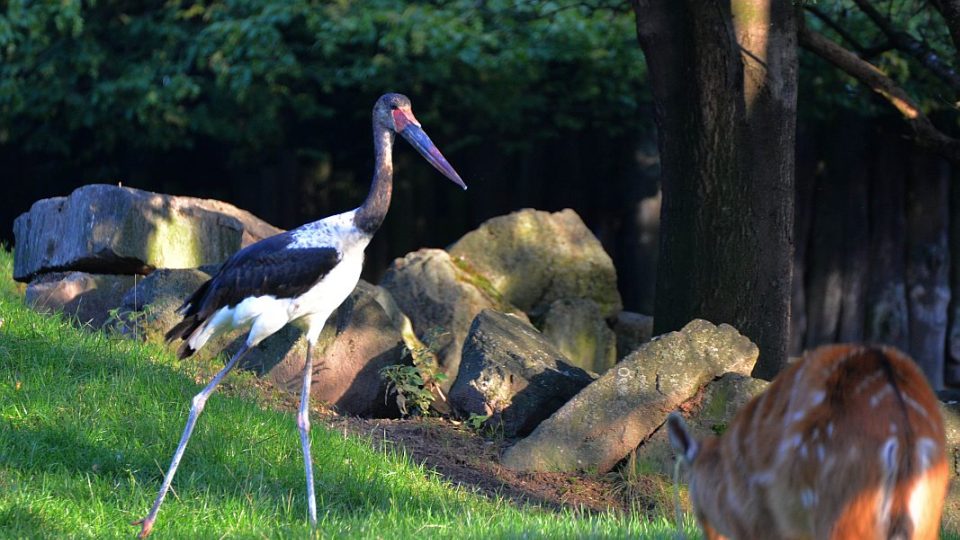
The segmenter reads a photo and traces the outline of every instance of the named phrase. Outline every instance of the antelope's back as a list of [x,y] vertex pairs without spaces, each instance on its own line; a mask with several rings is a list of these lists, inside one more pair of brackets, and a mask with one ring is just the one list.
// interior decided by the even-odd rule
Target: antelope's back
[[[913,360],[893,348],[834,344],[816,349],[781,373],[766,391],[742,410],[717,446],[728,471],[745,470],[734,484],[744,491],[738,496],[756,503],[758,510],[738,512],[747,520],[772,521],[784,538],[936,538],[948,476],[944,431],[937,398]],[[742,530],[758,530],[758,523],[744,524]]]

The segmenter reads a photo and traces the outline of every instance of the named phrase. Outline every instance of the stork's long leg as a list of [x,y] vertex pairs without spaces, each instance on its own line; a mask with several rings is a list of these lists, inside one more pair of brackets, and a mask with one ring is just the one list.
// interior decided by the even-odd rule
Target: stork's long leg
[[160,507],[170,486],[198,418],[205,406],[205,402],[225,376],[232,370],[240,359],[249,349],[246,342],[233,356],[221,371],[217,373],[204,389],[193,398],[189,416],[181,438],[154,504],[149,513],[146,517],[133,523],[133,525],[141,525],[141,530],[137,538],[144,538],[149,535]]
[[316,508],[314,482],[309,433],[310,429],[309,412],[309,400],[312,377],[312,357],[313,343],[308,339],[307,351],[303,375],[303,385],[300,406],[297,417],[297,423],[300,435],[304,457],[308,502],[308,511],[312,530],[316,527]]

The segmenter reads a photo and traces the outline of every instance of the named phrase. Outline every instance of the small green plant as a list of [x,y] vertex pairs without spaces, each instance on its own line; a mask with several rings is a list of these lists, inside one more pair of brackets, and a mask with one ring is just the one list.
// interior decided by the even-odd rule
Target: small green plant
[[141,311],[131,311],[118,307],[108,310],[108,317],[104,325],[111,332],[116,335],[121,335],[125,336],[132,335],[135,340],[140,340],[142,336],[143,330],[146,324],[153,321],[158,316],[152,311],[152,306],[146,305]]
[[472,412],[466,422],[467,426],[474,431],[479,431],[483,428],[484,424],[490,417],[490,415],[480,415]]
[[403,417],[415,413],[425,417],[430,414],[431,406],[436,399],[447,400],[440,386],[448,377],[441,371],[437,357],[436,346],[440,339],[450,333],[437,329],[430,329],[422,342],[414,333],[409,319],[405,319],[402,334],[406,351],[405,356],[411,357],[412,365],[399,364],[383,368],[380,372],[381,377],[388,382],[385,398],[389,398],[390,394],[395,392],[398,406]]
[[396,401],[402,415],[407,416],[415,412],[422,416],[426,416],[435,398],[432,392],[426,387],[423,376],[418,366],[402,365],[392,365],[381,369],[380,374],[388,383],[386,391],[386,398],[392,393],[396,393]]

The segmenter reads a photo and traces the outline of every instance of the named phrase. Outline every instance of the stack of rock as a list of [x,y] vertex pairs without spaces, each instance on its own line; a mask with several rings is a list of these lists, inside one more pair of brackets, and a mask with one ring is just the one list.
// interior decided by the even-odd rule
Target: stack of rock
[[[449,396],[448,410],[460,416],[481,415],[510,438],[535,434],[509,456],[516,468],[570,467],[527,447],[542,439],[555,450],[563,445],[543,434],[555,429],[598,442],[601,432],[635,445],[623,432],[634,428],[625,424],[582,433],[556,419],[584,415],[565,411],[593,393],[589,407],[614,407],[592,402],[615,398],[624,373],[635,373],[630,394],[656,378],[657,369],[678,378],[676,361],[649,364],[644,376],[635,351],[650,347],[651,318],[623,311],[613,264],[601,245],[572,209],[554,213],[527,209],[489,220],[445,250],[424,248],[393,261],[379,286],[363,282],[331,318],[321,337],[322,360],[314,374],[313,396],[349,414],[391,417],[399,412],[394,400],[385,399],[386,385],[380,373],[385,366],[413,363],[409,349],[427,347],[446,378],[437,395]],[[39,201],[15,222],[15,279],[28,282],[27,301],[39,310],[60,311],[81,325],[157,342],[178,319],[174,310],[236,250],[280,230],[235,207],[216,201],[164,195],[107,185],[89,185],[63,197]],[[306,347],[299,331],[291,326],[271,337],[245,357],[245,367],[270,379],[281,389],[297,390]],[[742,343],[724,348],[708,344],[688,349],[703,357],[709,351],[728,351],[737,372],[747,372]],[[728,342],[737,334],[705,323],[683,339]],[[236,350],[245,335],[223,335],[198,353],[200,357]],[[635,412],[647,402],[630,398],[619,405],[625,418],[640,418],[649,423],[666,413]],[[728,370],[722,361],[693,378],[692,388]],[[668,402],[652,400],[654,409],[681,402],[682,397],[672,397]],[[616,458],[604,455],[605,464]]]

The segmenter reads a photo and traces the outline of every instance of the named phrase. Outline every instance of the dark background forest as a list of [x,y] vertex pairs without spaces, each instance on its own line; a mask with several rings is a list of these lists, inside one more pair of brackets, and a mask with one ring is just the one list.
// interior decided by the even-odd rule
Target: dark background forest
[[[366,192],[373,168],[369,113],[378,95],[391,90],[408,94],[421,123],[471,188],[465,193],[451,187],[408,148],[400,144],[393,207],[368,251],[365,278],[375,282],[393,259],[422,246],[443,247],[488,218],[522,208],[575,209],[613,257],[626,309],[654,314],[661,200],[657,105],[637,31],[649,2],[460,0],[406,1],[210,0],[33,2],[0,0],[0,168],[4,196],[0,204],[0,239],[13,244],[12,221],[38,199],[66,194],[84,183],[117,183],[146,190],[223,199],[285,229],[357,206]],[[947,385],[960,384],[960,300],[954,293],[960,284],[960,246],[960,196],[950,144],[925,144],[922,129],[890,96],[828,61],[810,34],[830,40],[882,72],[948,142],[957,132],[957,56],[949,0],[839,0],[782,4],[796,11],[796,25],[804,30],[798,57],[790,355],[825,342],[870,340],[895,344],[941,367]]]

